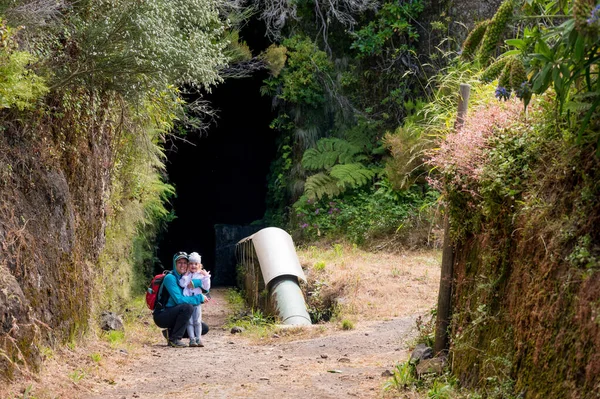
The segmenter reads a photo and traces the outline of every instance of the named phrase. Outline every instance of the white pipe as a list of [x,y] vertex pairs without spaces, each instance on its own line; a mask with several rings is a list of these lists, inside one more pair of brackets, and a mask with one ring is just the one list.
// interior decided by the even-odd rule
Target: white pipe
[[283,323],[290,325],[310,325],[311,321],[307,311],[303,294],[298,284],[298,280],[307,281],[299,262],[291,236],[283,230],[275,227],[270,227],[261,230],[253,235],[243,239],[238,244],[251,240],[259,262],[265,285],[269,290],[271,300]]

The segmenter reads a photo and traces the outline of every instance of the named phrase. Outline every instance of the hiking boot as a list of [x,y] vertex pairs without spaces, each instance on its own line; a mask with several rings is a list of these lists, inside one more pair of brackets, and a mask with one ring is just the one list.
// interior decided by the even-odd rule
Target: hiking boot
[[169,340],[168,342],[169,346],[177,348],[180,348],[187,347],[187,346],[183,341],[179,339],[180,340]]
[[201,338],[196,338],[195,346],[198,347],[204,347],[204,345],[200,339]]
[[167,341],[169,341],[168,334],[168,329],[164,329],[160,332],[162,332],[162,334]]
[[189,345],[190,347],[194,347],[198,346],[196,340],[194,339],[190,339]]

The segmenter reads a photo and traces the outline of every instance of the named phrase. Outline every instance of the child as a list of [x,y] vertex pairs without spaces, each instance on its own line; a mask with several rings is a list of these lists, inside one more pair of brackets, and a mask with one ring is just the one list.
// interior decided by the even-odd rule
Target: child
[[[179,281],[179,285],[184,288],[183,295],[186,296],[202,295],[202,289],[207,293],[210,288],[210,273],[202,268],[201,259],[200,255],[194,252],[189,255],[188,262],[189,260],[188,272],[183,275]],[[201,333],[201,306],[199,305],[194,306],[194,311],[187,326],[187,330],[190,340],[189,347],[202,347],[204,346],[200,339]],[[193,280],[200,280],[201,284],[202,285],[194,287]]]

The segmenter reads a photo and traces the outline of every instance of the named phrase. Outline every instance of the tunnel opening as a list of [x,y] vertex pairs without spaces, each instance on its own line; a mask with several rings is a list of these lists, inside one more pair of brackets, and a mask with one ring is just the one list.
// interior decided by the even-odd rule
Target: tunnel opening
[[[211,126],[206,134],[191,134],[174,141],[176,147],[167,152],[167,171],[170,183],[175,186],[177,194],[171,201],[176,217],[158,240],[157,256],[160,263],[156,269],[171,269],[173,255],[176,251],[197,252],[201,253],[203,266],[212,273],[214,285],[234,285],[235,275],[219,273],[219,269],[235,270],[235,265],[216,264],[217,258],[215,230],[223,232],[223,225],[245,226],[263,217],[266,209],[267,177],[271,163],[276,155],[276,132],[268,127],[275,116],[269,97],[260,96],[260,88],[268,75],[266,71],[260,71],[247,78],[226,80],[204,96],[218,112],[216,123]],[[255,22],[242,29],[241,35],[252,49],[264,50],[269,44],[264,35],[264,27]],[[238,235],[256,231],[255,227],[236,230]]]

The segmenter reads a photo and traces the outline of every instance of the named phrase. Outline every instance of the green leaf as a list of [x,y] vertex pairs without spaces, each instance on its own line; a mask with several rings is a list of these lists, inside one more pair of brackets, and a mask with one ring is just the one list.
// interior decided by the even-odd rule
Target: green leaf
[[579,34],[578,35],[575,45],[574,58],[575,63],[579,63],[583,58],[585,47],[585,40],[583,36]]
[[509,39],[504,42],[508,45],[513,46],[520,50],[524,50],[525,49],[527,44],[526,43],[524,40],[520,39]]
[[324,173],[318,173],[318,174],[308,177],[305,184],[305,193],[308,198],[312,199],[316,198],[320,199],[324,196],[328,196],[332,197],[338,195],[343,191],[343,187],[338,186],[338,180]]
[[374,177],[376,173],[374,170],[366,168],[365,166],[360,163],[352,163],[354,164],[336,165],[331,169],[331,177],[338,179],[338,185],[345,187],[348,186],[354,188],[362,186],[366,184]]
[[551,77],[550,72],[552,68],[552,64],[548,63],[548,64],[544,65],[543,69],[538,73],[534,79],[534,83],[532,89],[533,93],[540,93],[544,92],[547,88]]
[[536,51],[540,53],[546,57],[549,60],[553,61],[553,58],[554,54],[550,48],[547,44],[543,39],[539,39],[536,44]]
[[501,55],[504,57],[516,55],[519,55],[523,52],[520,50],[510,50],[505,52]]

